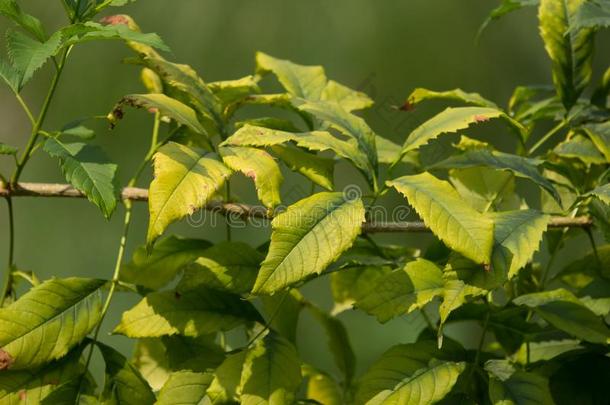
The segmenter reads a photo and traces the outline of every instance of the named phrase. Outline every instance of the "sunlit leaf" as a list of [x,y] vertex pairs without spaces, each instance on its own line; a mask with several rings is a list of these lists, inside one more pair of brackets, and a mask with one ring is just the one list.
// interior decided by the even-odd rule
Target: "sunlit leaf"
[[218,149],[224,163],[231,169],[242,173],[253,180],[255,184],[259,200],[267,207],[272,209],[281,203],[280,190],[283,179],[279,166],[272,156],[263,150],[249,147],[234,147],[229,146]]
[[65,279],[52,279],[31,290],[10,306],[0,309],[0,354],[9,359],[1,363],[1,369],[19,370],[33,368],[62,357],[73,347],[82,341],[95,326],[99,322],[102,308],[102,295],[101,288],[105,284],[104,280],[78,278],[69,278]]
[[290,169],[303,175],[316,184],[328,190],[333,190],[333,179],[335,160],[318,156],[312,153],[307,152],[299,148],[280,145],[276,145],[271,147],[272,152],[287,165]]
[[458,101],[463,103],[481,107],[498,108],[496,104],[484,98],[479,93],[467,93],[460,89],[455,89],[447,91],[435,91],[423,88],[417,88],[411,93],[407,99],[406,106],[410,108],[424,101],[431,100],[439,100]]
[[329,193],[323,192],[304,199],[291,206],[284,212],[276,216],[271,224],[273,228],[269,252],[261,267],[258,277],[252,292],[256,294],[270,294],[321,272],[343,252],[350,247],[360,232],[364,217],[364,207],[361,199],[351,200],[341,193]]
[[210,154],[200,149],[192,149],[180,144],[170,142],[158,150],[154,157],[154,170],[155,178],[150,185],[149,194],[149,204],[150,218],[147,239],[149,245],[164,232],[165,228],[171,223],[188,215],[203,207],[215,193],[219,190],[232,172],[222,164],[214,154]]
[[472,208],[468,206],[451,185],[445,181],[439,180],[427,172],[418,175],[402,177],[388,182],[389,186],[394,187],[405,196],[432,231],[451,248],[478,263],[489,264],[493,242],[493,222]]
[[188,371],[180,371],[172,373],[168,380],[159,392],[156,404],[159,405],[198,404],[204,404],[206,395],[207,389],[213,379],[213,375],[209,373],[199,373]]

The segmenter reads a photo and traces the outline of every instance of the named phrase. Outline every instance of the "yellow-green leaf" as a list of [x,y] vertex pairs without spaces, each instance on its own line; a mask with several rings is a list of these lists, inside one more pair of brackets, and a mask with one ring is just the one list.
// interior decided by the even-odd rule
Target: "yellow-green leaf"
[[70,349],[82,341],[95,326],[100,319],[102,304],[102,294],[101,289],[106,281],[95,279],[69,278],[67,279],[53,279],[34,288],[8,307],[0,309],[0,354],[10,359],[2,363],[1,368],[15,370],[33,368],[64,356]]
[[276,216],[271,224],[273,228],[269,252],[262,266],[252,292],[256,294],[271,294],[321,272],[351,246],[360,232],[364,217],[364,207],[361,200],[350,200],[344,194],[323,192],[304,199],[289,207],[287,211]]
[[203,207],[215,193],[219,190],[232,172],[218,160],[217,156],[198,149],[193,149],[173,142],[169,142],[158,150],[154,157],[154,171],[155,177],[150,186],[149,195],[149,205],[150,217],[147,240],[148,244],[152,244],[157,237],[161,235],[169,224],[186,216]]
[[280,190],[283,179],[279,166],[273,157],[266,151],[250,147],[228,146],[219,148],[219,152],[222,157],[224,163],[231,169],[242,173],[253,180],[255,184],[259,200],[267,207],[272,209],[281,203]]
[[440,180],[426,172],[421,174],[412,176],[406,176],[387,182],[388,186],[394,187],[407,198],[410,203],[434,233],[451,248],[478,263],[489,264],[493,243],[493,222],[469,206],[465,202],[448,182]]

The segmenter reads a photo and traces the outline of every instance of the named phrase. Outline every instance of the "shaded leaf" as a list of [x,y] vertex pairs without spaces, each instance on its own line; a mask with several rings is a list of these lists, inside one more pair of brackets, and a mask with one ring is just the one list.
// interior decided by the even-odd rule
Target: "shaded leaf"
[[151,251],[147,250],[146,246],[141,246],[136,249],[132,257],[131,261],[123,266],[120,274],[121,280],[155,290],[160,288],[171,282],[184,267],[202,255],[206,250],[212,246],[211,243],[204,240],[194,239],[186,239],[173,236],[169,237],[157,242]]
[[343,252],[350,247],[360,232],[364,217],[364,207],[361,200],[350,200],[341,193],[325,193],[316,194],[288,207],[287,211],[276,216],[271,224],[273,228],[269,252],[261,267],[258,277],[252,292],[256,294],[270,294],[321,272]]
[[316,184],[328,190],[333,190],[334,159],[321,157],[316,155],[294,147],[280,145],[276,145],[271,147],[272,152],[287,165],[290,169],[303,175]]
[[478,36],[480,36],[487,26],[493,21],[499,19],[508,14],[512,12],[528,6],[537,6],[541,0],[502,0],[502,2],[499,6],[492,10],[490,14],[486,19],[479,29]]
[[605,157],[607,162],[610,162],[610,121],[606,121],[608,122],[602,123],[588,124],[583,128],[598,149]]
[[441,269],[433,263],[424,259],[418,259],[408,263],[402,268],[377,278],[378,280],[369,292],[356,301],[356,307],[370,314],[375,315],[380,322],[384,323],[396,316],[402,315],[422,308],[436,297],[443,294],[443,275]]
[[559,156],[572,159],[577,159],[588,165],[597,164],[603,164],[607,162],[603,154],[598,150],[593,142],[588,138],[578,134],[559,144],[553,149],[553,153]]
[[484,212],[488,210],[492,207],[496,208],[511,203],[511,196],[514,196],[515,186],[514,176],[511,173],[481,166],[462,169],[453,169],[449,171],[449,180],[458,192],[469,204],[479,212]]
[[430,167],[433,168],[444,168],[448,169],[459,168],[465,168],[483,166],[492,167],[496,169],[510,171],[517,176],[530,180],[551,194],[558,203],[561,203],[561,199],[557,191],[549,180],[542,176],[536,166],[542,162],[536,160],[525,158],[521,156],[481,149],[469,150],[461,154],[452,156]]
[[307,399],[315,401],[318,403],[326,405],[341,405],[345,403],[341,389],[339,385],[332,377],[325,373],[314,370],[307,370],[307,378],[308,376],[306,395]]
[[482,107],[461,107],[457,108],[448,108],[427,121],[410,133],[402,148],[402,155],[410,151],[415,150],[441,135],[449,133],[454,133],[460,130],[468,128],[470,125],[488,121],[494,118],[503,118],[520,131],[524,130],[521,126],[510,118],[502,111],[494,108]]
[[534,210],[520,210],[518,211],[509,211],[493,213],[489,214],[495,224],[494,233],[494,247],[492,255],[492,271],[499,271],[511,278],[515,276],[519,270],[525,266],[539,248],[543,235],[547,228],[550,217]]
[[268,335],[261,339],[247,352],[242,372],[239,392],[241,392],[240,403],[246,405],[270,404],[279,405],[288,405],[292,403],[302,378],[300,361],[296,350],[292,344],[280,336],[270,332]]
[[490,379],[489,388],[490,398],[493,404],[512,405],[553,405],[554,403],[550,392],[548,379],[541,375],[530,372],[517,371],[504,380],[493,375]]
[[39,69],[53,56],[60,50],[61,44],[61,35],[55,34],[50,37],[46,42],[39,42],[20,32],[16,31],[8,31],[6,38],[8,54],[13,66],[20,76],[18,88],[21,89],[33,76],[35,72]]
[[108,118],[113,126],[124,116],[123,107],[125,105],[137,108],[142,108],[154,112],[158,112],[162,115],[168,117],[181,125],[184,125],[199,134],[207,134],[206,130],[198,120],[196,113],[192,108],[181,102],[175,99],[162,94],[133,94],[124,97],[119,101],[110,114]]
[[373,292],[380,280],[382,280],[392,271],[390,267],[386,266],[360,266],[347,268],[331,274],[331,286],[334,304],[333,314],[337,314],[347,309],[351,309],[354,304]]
[[44,150],[50,155],[60,159],[62,171],[67,181],[84,194],[93,203],[98,206],[106,218],[110,218],[117,205],[118,198],[117,181],[116,177],[118,166],[110,162],[100,148],[82,143],[65,143],[53,138],[48,138],[43,145]]
[[0,353],[7,356],[9,360],[0,363],[0,370],[5,369],[17,370],[36,367],[62,357],[73,347],[83,340],[99,321],[102,308],[102,297],[101,288],[105,284],[104,280],[78,278],[68,278],[66,279],[52,279],[32,289],[11,305],[0,310]]
[[447,91],[443,91],[439,92],[423,88],[417,88],[411,93],[407,99],[406,106],[414,106],[424,101],[437,99],[441,100],[458,101],[463,103],[481,107],[498,108],[496,104],[484,98],[479,93],[467,93],[460,89],[455,89]]
[[17,154],[18,150],[15,148],[9,145],[0,142],[0,155],[10,155],[14,156]]
[[232,401],[237,401],[237,392],[240,385],[240,381],[244,364],[248,351],[244,350],[228,355],[226,359],[214,372],[214,378],[207,391],[207,393],[213,404],[223,404]]
[[115,329],[114,333],[122,334],[132,338],[140,338],[179,335],[194,337],[219,331],[226,331],[246,322],[261,321],[260,316],[254,307],[248,302],[235,295],[208,289],[200,288],[195,291],[189,291],[181,294],[169,291],[149,294],[133,308],[123,313],[120,324]]
[[105,365],[105,384],[102,395],[103,400],[113,404],[122,405],[140,404],[145,405],[155,403],[155,397],[150,387],[133,365],[128,362],[126,358],[114,349],[98,342],[96,343],[100,350],[104,359]]
[[177,286],[177,290],[182,292],[203,287],[240,294],[248,293],[254,284],[260,265],[264,258],[262,254],[244,242],[221,242],[199,253],[198,257],[185,268],[183,277]]
[[590,81],[592,73],[593,31],[587,28],[571,29],[578,9],[586,0],[579,0],[568,1],[560,0],[541,0],[539,10],[540,32],[553,65],[553,80],[558,93],[565,107],[569,110],[576,102],[578,98]]
[[23,11],[16,0],[0,0],[0,14],[8,18],[16,24],[33,35],[39,42],[43,42],[47,39],[43,25],[37,18],[24,12]]
[[590,310],[575,296],[570,292],[564,289],[559,289],[555,290],[528,294],[520,296],[512,301],[517,305],[523,305],[533,309],[539,316],[554,326],[574,336],[587,341],[595,343],[607,344],[610,340],[610,330],[602,320]]

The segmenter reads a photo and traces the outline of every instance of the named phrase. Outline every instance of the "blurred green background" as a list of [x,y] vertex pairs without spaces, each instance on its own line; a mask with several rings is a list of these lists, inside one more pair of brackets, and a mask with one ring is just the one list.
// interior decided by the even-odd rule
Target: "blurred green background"
[[[488,12],[499,2],[486,0],[256,0],[141,0],[118,11],[132,15],[145,32],[158,32],[172,49],[169,59],[192,65],[208,81],[237,78],[254,72],[254,53],[258,50],[300,63],[324,65],[329,77],[366,92],[376,101],[377,106],[363,114],[369,123],[379,134],[401,143],[412,128],[440,107],[435,105],[407,114],[395,111],[390,106],[400,104],[415,86],[438,90],[456,88],[478,92],[504,106],[516,84],[550,84],[549,64],[537,31],[535,9],[522,10],[490,26],[476,46],[475,34]],[[73,275],[109,278],[113,269],[122,221],[122,207],[108,223],[93,205],[82,200],[18,198],[16,202],[16,258],[20,268],[34,271],[42,278]],[[107,113],[122,95],[143,91],[138,79],[138,68],[120,63],[131,54],[121,43],[98,42],[77,47],[71,55],[45,129],[57,129],[76,118]],[[353,311],[340,315],[347,325],[358,358],[360,371],[392,344],[412,341],[424,324],[418,316],[404,317],[379,326],[373,317]],[[148,148],[151,119],[147,113],[129,111],[125,120],[112,133],[102,121],[94,125],[97,132],[96,140],[120,166],[120,178],[123,183],[130,177]],[[8,89],[0,88],[0,141],[22,148],[29,133],[28,122]],[[308,317],[300,323],[299,339],[302,357],[313,364],[332,369],[325,339]],[[38,151],[25,171],[22,181],[64,182],[56,161]],[[21,0],[22,7],[43,20],[50,30],[66,23],[60,1]],[[47,89],[50,70],[48,65],[24,91],[24,97],[36,112]],[[144,240],[147,218],[145,204],[138,204],[128,246],[128,256]],[[195,227],[182,224],[170,228],[172,232],[220,241],[225,237],[224,227]],[[107,333],[117,322],[121,312],[135,302],[136,297],[118,295],[103,329]],[[322,279],[305,286],[304,291],[327,308],[330,304],[327,279]],[[234,232],[235,238],[257,245],[268,239],[268,230],[247,228]],[[7,227],[4,202],[0,202],[0,263],[6,263]],[[406,235],[385,236],[381,240],[420,247],[431,239]],[[245,179],[236,177],[233,184],[238,196],[253,203],[253,186]],[[362,183],[354,171],[342,166],[337,169],[337,184]],[[131,344],[127,339],[103,333],[103,340],[129,352]],[[505,131],[486,135],[501,147],[509,136]],[[0,158],[0,171],[5,174],[13,170],[11,158]],[[298,177],[290,176],[284,190],[289,194]],[[597,65],[609,62],[609,54],[597,59]],[[397,196],[390,196],[386,203],[397,204]],[[9,24],[2,20],[0,30],[5,31]]]

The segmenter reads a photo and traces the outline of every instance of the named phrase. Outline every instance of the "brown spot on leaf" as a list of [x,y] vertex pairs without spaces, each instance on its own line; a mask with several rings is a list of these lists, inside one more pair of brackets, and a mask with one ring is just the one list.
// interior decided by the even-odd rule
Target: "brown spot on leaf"
[[25,402],[27,398],[27,392],[24,390],[20,390],[18,394],[20,401]]
[[475,115],[474,118],[475,121],[478,122],[484,122],[489,121],[489,118],[487,116],[483,115]]
[[408,99],[403,105],[399,107],[399,110],[402,111],[408,112],[414,110],[415,108],[414,104],[412,104]]
[[158,108],[150,107],[152,108],[148,108],[148,112],[153,114],[157,114],[155,113],[159,112],[159,109]]
[[10,354],[4,350],[0,348],[0,370],[6,370],[10,368],[14,362],[14,360]]
[[256,179],[256,172],[253,170],[249,170],[244,173],[247,177],[248,177],[254,180]]
[[492,268],[491,264],[484,264],[484,269],[486,272],[490,272],[492,269]]
[[123,15],[115,15],[111,16],[108,16],[101,19],[101,23],[109,25],[129,25],[129,20]]

